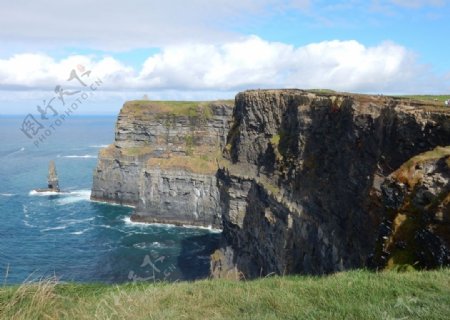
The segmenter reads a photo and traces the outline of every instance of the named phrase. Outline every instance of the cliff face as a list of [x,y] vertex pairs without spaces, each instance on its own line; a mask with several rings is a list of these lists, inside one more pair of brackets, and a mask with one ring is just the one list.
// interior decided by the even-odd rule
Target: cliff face
[[242,92],[236,96],[234,110],[230,102],[190,103],[137,101],[126,103],[117,122],[115,143],[100,152],[92,193],[92,199],[136,206],[133,220],[140,221],[223,227],[222,246],[211,256],[211,273],[217,277],[257,277],[272,273],[283,274],[298,273],[319,274],[365,266],[381,267],[412,264],[427,267],[449,264],[448,209],[449,198],[448,148],[434,148],[450,145],[450,111],[440,106],[398,98],[349,94],[316,93],[299,90],[259,90]]
[[382,202],[381,185],[386,177],[407,160],[418,154],[433,149],[436,145],[450,145],[450,114],[443,109],[407,100],[372,96],[317,94],[296,90],[248,91],[237,95],[232,125],[225,150],[226,161],[222,161],[219,180],[224,231],[222,249],[212,256],[212,273],[217,276],[240,273],[247,277],[254,277],[274,272],[279,274],[298,273],[326,273],[366,265],[373,260],[372,255],[377,242],[379,227],[385,216],[385,208]]
[[386,209],[384,219],[381,225],[374,261],[378,267],[397,268],[403,268],[411,266],[418,266],[422,268],[432,268],[450,265],[450,147],[439,147],[431,151],[416,156],[409,160],[387,178],[382,186],[383,195],[382,200]]
[[115,143],[107,148],[100,151],[98,164],[94,174],[92,199],[135,206],[136,210],[132,218],[137,221],[184,224],[221,226],[220,209],[218,205],[218,189],[215,175],[217,167],[215,160],[225,144],[233,104],[229,102],[196,103],[192,102],[166,102],[132,101],[126,103],[122,109],[116,125]]

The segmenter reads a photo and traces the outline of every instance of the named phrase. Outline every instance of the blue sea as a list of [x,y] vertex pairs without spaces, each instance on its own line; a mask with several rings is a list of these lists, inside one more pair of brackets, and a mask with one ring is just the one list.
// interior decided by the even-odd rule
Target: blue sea
[[[53,131],[51,135],[37,147],[20,130],[23,118],[0,116],[0,284],[15,284],[52,277],[69,282],[93,282],[120,283],[130,281],[191,280],[209,276],[209,256],[218,245],[220,234],[210,230],[159,225],[136,224],[128,220],[133,208],[123,207],[89,201],[93,170],[96,166],[98,150],[114,140],[115,117],[71,117]],[[61,189],[68,193],[57,195],[39,195],[31,190],[38,188],[46,188],[48,164],[51,159],[55,161]]]

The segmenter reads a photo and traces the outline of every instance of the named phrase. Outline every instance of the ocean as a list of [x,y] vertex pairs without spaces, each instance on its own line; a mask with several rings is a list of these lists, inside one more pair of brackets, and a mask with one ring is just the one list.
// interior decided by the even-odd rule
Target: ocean
[[[0,116],[0,281],[4,284],[16,284],[53,277],[65,282],[92,282],[121,283],[129,281],[166,281],[192,280],[207,277],[209,272],[209,256],[218,245],[220,233],[206,229],[132,223],[129,219],[132,208],[89,201],[93,170],[96,166],[98,150],[114,140],[115,117],[70,117],[37,147],[20,129],[24,117],[10,116]],[[36,188],[45,188],[47,183],[48,164],[51,159],[55,161],[61,189],[67,193],[59,195],[46,194],[42,195],[31,191]]]

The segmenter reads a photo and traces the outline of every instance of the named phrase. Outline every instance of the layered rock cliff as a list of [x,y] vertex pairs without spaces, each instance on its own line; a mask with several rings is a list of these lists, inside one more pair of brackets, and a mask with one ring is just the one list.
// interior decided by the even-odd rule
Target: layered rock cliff
[[[234,105],[228,102],[188,103],[136,101],[125,104],[117,122],[115,143],[100,152],[99,162],[94,176],[92,199],[136,206],[133,219],[138,221],[221,226],[223,230],[221,247],[211,257],[211,273],[217,277],[257,277],[273,273],[282,274],[300,273],[319,274],[364,266],[385,267],[394,264],[420,265],[426,267],[448,264],[448,195],[448,159],[437,146],[450,146],[450,112],[441,105],[392,97],[310,92],[299,90],[254,90],[237,94]],[[439,157],[422,156],[431,150],[438,150]],[[413,185],[404,180],[404,172],[413,177]],[[428,160],[412,167],[410,163],[418,163],[417,156]]]
[[220,227],[221,221],[216,176],[216,159],[225,144],[233,103],[225,101],[196,103],[192,102],[176,102],[130,101],[125,104],[121,111],[116,126],[115,143],[100,151],[98,163],[94,176],[91,199],[135,206],[136,210],[131,219],[138,221],[196,225]]
[[224,156],[229,162],[223,160],[219,174],[222,214],[224,227],[222,248],[212,256],[212,271],[215,276],[236,276],[255,277],[270,274],[308,273],[317,274],[364,266],[375,263],[374,255],[381,223],[385,220],[386,210],[382,197],[381,186],[386,177],[411,157],[440,145],[450,145],[450,113],[441,107],[413,101],[378,96],[319,94],[297,90],[245,91],[237,95],[233,119]]

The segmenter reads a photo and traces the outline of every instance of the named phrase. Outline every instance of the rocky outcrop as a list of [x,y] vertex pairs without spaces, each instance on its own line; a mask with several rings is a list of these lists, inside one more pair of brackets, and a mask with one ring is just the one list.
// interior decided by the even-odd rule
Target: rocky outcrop
[[439,147],[433,150],[414,157],[408,161],[386,179],[382,186],[383,196],[383,203],[386,210],[384,220],[380,227],[378,243],[374,261],[377,267],[398,268],[407,268],[413,266],[424,268],[432,268],[450,265],[450,147]]
[[232,111],[233,103],[225,101],[197,103],[193,102],[174,102],[132,101],[126,103],[122,109],[117,122],[114,144],[100,151],[98,163],[94,176],[92,195],[93,200],[130,205],[136,208],[132,219],[138,221],[181,224],[221,227],[221,220],[216,177],[217,165],[216,159],[225,143]]
[[260,90],[237,94],[233,120],[225,152],[226,161],[222,161],[219,179],[224,227],[222,249],[212,257],[212,271],[215,276],[240,273],[247,278],[271,274],[307,273],[318,274],[363,266],[367,266],[376,246],[379,226],[383,219],[385,209],[381,201],[381,185],[386,177],[407,160],[419,153],[430,150],[437,146],[450,144],[450,114],[439,107],[409,100],[377,96],[334,94],[320,94],[298,90]]

